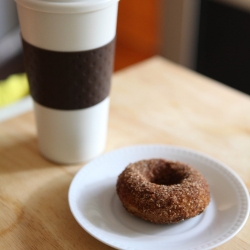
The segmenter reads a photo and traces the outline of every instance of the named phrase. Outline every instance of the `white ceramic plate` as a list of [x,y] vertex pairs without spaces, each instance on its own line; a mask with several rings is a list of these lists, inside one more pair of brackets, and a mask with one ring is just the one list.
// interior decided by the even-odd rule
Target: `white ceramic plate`
[[[71,184],[69,191],[69,203],[72,213],[79,224],[90,234],[97,239],[106,244],[118,249],[140,250],[153,250],[170,249],[178,250],[182,249],[189,250],[193,249],[198,250],[211,249],[224,243],[237,234],[244,225],[248,217],[249,211],[249,203],[248,192],[242,180],[228,167],[214,159],[205,155],[188,149],[163,145],[140,145],[120,149],[107,153],[84,166],[76,175]],[[211,201],[205,212],[196,217],[174,225],[155,225],[137,218],[127,213],[121,204],[116,192],[115,188],[117,177],[124,169],[128,164],[143,159],[149,159],[151,158],[162,158],[172,160],[177,160],[191,165],[198,169],[205,177],[210,185],[211,197]]]

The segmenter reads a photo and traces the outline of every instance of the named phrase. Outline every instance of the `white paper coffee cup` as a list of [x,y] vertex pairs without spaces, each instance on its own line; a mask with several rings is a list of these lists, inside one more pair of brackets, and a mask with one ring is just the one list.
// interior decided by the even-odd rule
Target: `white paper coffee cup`
[[83,162],[90,160],[103,152],[106,144],[107,126],[108,120],[110,79],[112,68],[113,50],[116,31],[118,0],[76,0],[72,1],[60,0],[49,1],[45,0],[16,0],[24,48],[25,65],[30,85],[31,94],[33,98],[37,127],[39,148],[42,155],[48,159],[58,163],[69,164]]

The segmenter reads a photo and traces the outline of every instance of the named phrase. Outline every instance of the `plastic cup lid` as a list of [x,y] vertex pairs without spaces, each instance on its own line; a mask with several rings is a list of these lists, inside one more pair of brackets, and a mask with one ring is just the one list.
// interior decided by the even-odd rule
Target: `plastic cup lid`
[[95,11],[108,7],[113,4],[117,3],[120,0],[15,0],[17,4],[27,8],[42,12],[57,13],[71,13],[88,12]]

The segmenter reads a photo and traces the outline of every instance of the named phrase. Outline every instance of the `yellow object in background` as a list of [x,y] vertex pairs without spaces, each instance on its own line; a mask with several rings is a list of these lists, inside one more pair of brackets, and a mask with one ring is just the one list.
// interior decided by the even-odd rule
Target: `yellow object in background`
[[10,104],[28,95],[29,91],[28,82],[26,74],[22,73],[24,74],[17,74],[9,76],[7,79],[0,81],[0,107]]

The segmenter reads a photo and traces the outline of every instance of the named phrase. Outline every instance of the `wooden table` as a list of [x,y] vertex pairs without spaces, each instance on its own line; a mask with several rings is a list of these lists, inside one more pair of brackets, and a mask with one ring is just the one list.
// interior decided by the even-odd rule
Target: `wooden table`
[[[224,162],[237,172],[250,191],[250,98],[246,95],[200,75],[171,63],[159,57],[155,57],[149,60],[116,73],[113,78],[107,147],[105,151],[110,151],[127,145],[160,143],[183,146],[204,152]],[[68,189],[73,177],[82,165],[62,166],[51,163],[40,156],[37,147],[35,126],[33,112],[28,113],[0,123],[0,249],[16,249],[20,250],[39,249],[82,249],[86,250],[101,249],[113,249],[92,237],[79,226],[71,214],[68,204]],[[250,218],[235,238],[215,249],[250,249]]]

